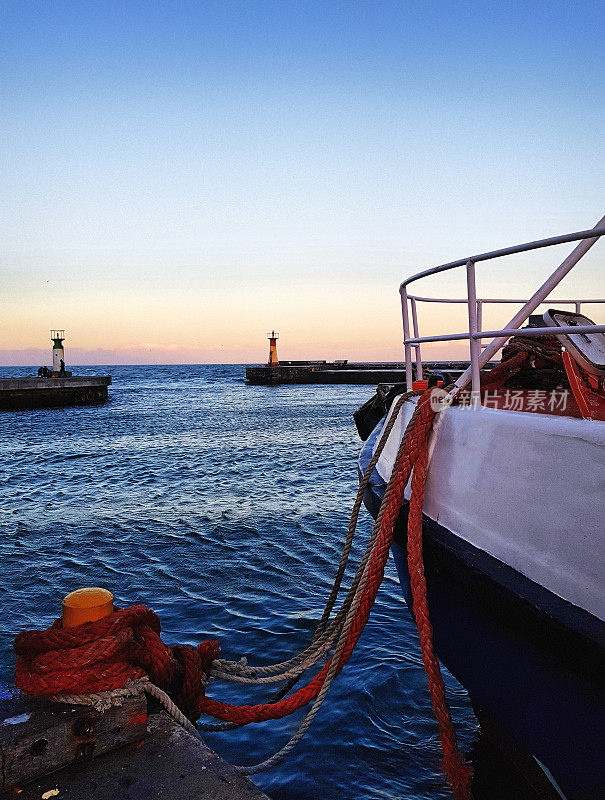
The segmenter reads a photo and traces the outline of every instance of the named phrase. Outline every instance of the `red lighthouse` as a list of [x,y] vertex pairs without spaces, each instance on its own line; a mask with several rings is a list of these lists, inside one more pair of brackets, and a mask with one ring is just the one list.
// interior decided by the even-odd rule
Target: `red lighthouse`
[[270,343],[268,366],[275,366],[279,364],[277,353],[277,346],[276,342],[280,335],[273,330],[273,331],[267,334],[267,338],[269,339]]

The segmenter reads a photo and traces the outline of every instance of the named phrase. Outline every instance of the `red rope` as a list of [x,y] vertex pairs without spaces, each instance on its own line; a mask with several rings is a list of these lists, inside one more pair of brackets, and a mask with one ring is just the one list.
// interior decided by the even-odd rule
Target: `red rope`
[[420,637],[422,655],[435,715],[438,722],[441,743],[444,756],[441,766],[449,779],[457,800],[470,800],[471,796],[470,786],[472,777],[472,769],[465,762],[457,744],[456,734],[445,692],[445,687],[439,663],[434,649],[432,624],[430,620],[427,597],[427,591],[422,552],[422,513],[428,461],[428,436],[422,444],[415,465],[412,477],[408,521],[408,563],[413,599],[413,609]]
[[[418,455],[427,439],[435,412],[431,409],[430,400],[431,391],[427,391],[419,401],[414,426],[399,453],[393,469],[394,477],[391,483],[391,493],[383,513],[380,529],[369,565],[368,576],[360,605],[350,630],[337,669],[337,675],[349,660],[367,621],[383,576],[392,540],[395,522],[404,498],[404,490]],[[323,684],[331,663],[331,658],[312,681],[290,696],[276,703],[251,706],[237,706],[216,701],[206,697],[202,701],[203,712],[230,722],[241,724],[279,718],[290,714],[307,704],[317,696]]]
[[[331,661],[305,686],[281,701],[250,706],[228,704],[206,697],[204,687],[213,660],[220,650],[216,641],[204,641],[196,648],[185,646],[167,647],[160,638],[160,621],[156,614],[145,606],[139,605],[116,611],[108,618],[65,630],[59,619],[47,631],[30,631],[17,635],[14,646],[18,657],[15,680],[17,686],[30,694],[41,695],[94,693],[123,687],[127,681],[148,675],[152,682],[164,689],[190,719],[195,720],[203,713],[240,725],[285,717],[307,704],[317,696],[325,680]],[[392,540],[395,523],[404,499],[404,491],[413,469],[408,535],[409,560],[415,611],[420,636],[423,656],[444,753],[443,767],[452,784],[457,800],[470,799],[470,769],[466,766],[458,749],[438,662],[433,648],[422,559],[422,508],[428,459],[427,444],[435,415],[430,402],[431,390],[427,390],[420,398],[396,459],[386,501],[381,510],[380,528],[369,564],[368,575],[360,605],[351,626],[337,669],[337,675],[349,660],[365,626],[382,580]]]
[[169,693],[174,701],[190,719],[195,720],[200,717],[205,683],[213,660],[219,655],[218,642],[211,640],[201,642],[197,648],[186,646],[167,647],[160,638],[161,623],[158,616],[144,605],[136,605],[123,610],[116,609],[113,614],[101,620],[64,629],[60,618],[46,631],[29,631],[18,634],[13,644],[17,657],[15,683],[22,690],[33,695],[86,694],[123,688],[127,682],[148,675],[153,682]]

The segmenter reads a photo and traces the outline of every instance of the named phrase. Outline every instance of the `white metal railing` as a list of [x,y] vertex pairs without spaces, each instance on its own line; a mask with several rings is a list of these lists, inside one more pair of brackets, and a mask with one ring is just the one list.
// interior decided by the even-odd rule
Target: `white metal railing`
[[[512,335],[528,336],[554,335],[568,333],[575,334],[605,332],[605,325],[519,328],[538,307],[543,304],[552,291],[605,232],[605,215],[593,229],[562,235],[485,253],[445,264],[420,272],[404,281],[400,287],[402,311],[407,386],[412,386],[412,350],[414,350],[417,377],[422,375],[421,343],[469,340],[470,367],[457,379],[452,393],[456,394],[470,382],[473,394],[478,397],[480,390],[480,371]],[[580,242],[561,264],[547,279],[528,301],[507,299],[476,298],[475,263],[565,243]],[[417,306],[418,302],[463,303],[467,304],[469,330],[463,333],[420,337],[419,332]],[[463,299],[433,298],[408,295],[407,286],[422,278],[462,266],[466,267],[467,297]],[[523,303],[522,307],[512,318],[504,329],[488,331],[481,329],[483,306],[489,303]],[[573,304],[578,314],[582,305],[588,303],[605,303],[605,299],[559,300],[550,299],[550,302],[564,305]],[[489,345],[481,346],[482,339],[493,338]],[[410,316],[414,335],[410,336]]]

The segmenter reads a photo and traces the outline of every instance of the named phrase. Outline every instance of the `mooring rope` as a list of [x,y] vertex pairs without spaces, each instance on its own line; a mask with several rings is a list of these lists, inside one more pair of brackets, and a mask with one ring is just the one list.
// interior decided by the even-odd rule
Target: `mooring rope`
[[[395,421],[406,400],[420,392],[407,392],[399,398],[359,486],[334,583],[311,644],[297,656],[277,664],[258,666],[218,658],[218,642],[205,640],[198,647],[178,646],[168,647],[160,640],[160,619],[146,606],[133,606],[101,620],[64,630],[59,619],[46,631],[28,631],[16,636],[15,649],[17,653],[16,684],[31,694],[58,695],[75,702],[74,688],[91,697],[109,691],[119,701],[130,682],[143,681],[138,685],[158,699],[173,717],[191,731],[196,730],[192,723],[203,713],[227,722],[211,729],[225,729],[285,716],[314,701],[297,731],[277,753],[257,765],[235,767],[250,775],[277,764],[303,737],[321,706],[333,680],[348,661],[366,623],[383,576],[406,484],[412,475],[412,490],[408,536],[415,549],[410,558],[414,603],[424,660],[444,752],[443,765],[458,800],[469,799],[470,772],[458,749],[439,666],[433,647],[421,553],[422,501],[428,463],[428,441],[436,412],[431,403],[432,390],[426,390],[420,397],[400,443],[397,456],[371,535],[348,592],[335,617],[329,621],[346,571],[363,496]],[[260,684],[287,681],[271,701],[251,706],[229,704],[209,698],[204,692],[210,675],[231,681]],[[284,697],[306,671],[332,650],[332,655],[307,685]]]
[[[233,682],[256,684],[287,681],[285,686],[269,699],[270,704],[277,702],[296,684],[305,671],[316,664],[329,650],[342,629],[343,621],[352,602],[373,548],[377,533],[375,526],[348,593],[339,611],[327,629],[326,625],[338,595],[349,557],[365,492],[378,461],[404,403],[412,397],[421,395],[422,391],[412,391],[401,394],[394,405],[393,411],[383,430],[373,455],[360,480],[336,576],[322,616],[310,645],[301,653],[286,661],[271,665],[249,667],[244,659],[237,661],[217,660],[213,663],[212,676]],[[198,729],[208,732],[221,732],[238,728],[248,723],[227,722],[222,724],[210,723],[198,723]]]
[[[360,480],[337,572],[321,618],[316,628],[312,642],[304,651],[289,660],[271,665],[250,666],[239,661],[227,661],[219,658],[213,664],[211,675],[235,682],[261,683],[281,681],[302,673],[309,667],[314,665],[330,648],[342,628],[342,622],[350,606],[371,553],[376,534],[374,532],[368,543],[342,607],[328,628],[326,626],[338,595],[347,565],[365,492],[378,461],[404,403],[412,397],[421,395],[423,391],[412,391],[402,394],[396,401],[393,412],[386,425],[371,459]],[[266,680],[262,677],[275,674],[280,673],[279,677],[273,677]]]

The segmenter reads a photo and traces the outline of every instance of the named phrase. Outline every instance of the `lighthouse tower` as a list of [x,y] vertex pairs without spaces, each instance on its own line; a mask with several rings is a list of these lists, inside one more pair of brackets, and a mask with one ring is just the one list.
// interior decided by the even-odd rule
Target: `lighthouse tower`
[[275,366],[279,364],[277,353],[277,346],[276,342],[280,335],[273,330],[273,331],[267,334],[267,338],[269,339],[270,343],[268,366]]
[[53,342],[53,364],[52,369],[53,373],[58,374],[61,370],[61,360],[65,365],[64,358],[64,351],[63,342],[65,338],[65,334],[64,330],[51,330],[51,339]]

